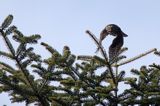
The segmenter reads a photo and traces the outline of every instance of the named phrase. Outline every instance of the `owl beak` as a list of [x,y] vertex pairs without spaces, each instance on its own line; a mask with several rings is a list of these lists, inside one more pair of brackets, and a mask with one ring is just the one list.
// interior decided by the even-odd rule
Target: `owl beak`
[[127,37],[129,36],[122,31],[121,34],[122,32],[123,37]]

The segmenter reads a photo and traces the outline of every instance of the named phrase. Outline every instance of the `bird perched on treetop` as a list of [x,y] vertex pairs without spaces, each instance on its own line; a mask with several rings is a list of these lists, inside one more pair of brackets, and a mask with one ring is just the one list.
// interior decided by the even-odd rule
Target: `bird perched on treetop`
[[[109,48],[109,58],[111,59],[116,56],[117,56],[117,55],[119,51],[123,45],[123,37],[127,37],[128,35],[123,32],[120,27],[114,24],[110,24],[108,25],[101,31],[100,35],[99,46],[101,46],[102,42],[106,36],[110,35],[115,36],[117,37],[113,40],[113,41]],[[97,51],[101,48],[99,47],[98,47]]]

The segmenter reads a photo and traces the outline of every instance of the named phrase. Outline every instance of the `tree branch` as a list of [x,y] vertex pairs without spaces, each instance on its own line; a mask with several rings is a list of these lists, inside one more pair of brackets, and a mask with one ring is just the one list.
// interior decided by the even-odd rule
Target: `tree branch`
[[112,67],[111,66],[108,61],[107,55],[105,51],[102,46],[103,45],[99,45],[98,39],[96,38],[94,34],[92,34],[88,29],[86,32],[89,36],[90,34],[90,36],[94,41],[96,44],[100,49],[100,51],[103,57],[105,58],[106,62],[106,66],[107,66],[110,73],[113,81],[116,86],[116,81],[114,76]]
[[157,49],[155,48],[152,49],[147,51],[141,54],[139,54],[139,55],[129,59],[116,65],[116,64],[112,66],[116,67],[121,66],[134,61],[147,55],[153,52],[157,51]]
[[29,70],[23,68],[23,66],[22,66],[20,61],[16,58],[15,54],[15,50],[13,49],[12,45],[9,40],[6,36],[3,30],[0,30],[2,36],[6,44],[10,51],[10,52],[14,58],[17,64],[20,69],[20,71],[21,69],[28,82],[30,86],[35,93],[35,97],[36,95],[38,99],[43,106],[47,106],[50,105],[46,102],[48,101],[44,101],[43,97],[39,94],[36,88],[32,82],[32,79],[31,81],[28,75],[30,75],[26,72]]

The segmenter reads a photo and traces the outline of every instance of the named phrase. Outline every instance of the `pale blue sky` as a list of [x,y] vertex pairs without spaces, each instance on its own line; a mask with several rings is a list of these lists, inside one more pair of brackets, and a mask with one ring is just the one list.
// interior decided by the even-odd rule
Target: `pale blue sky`
[[[112,23],[116,24],[120,26],[124,32],[128,34],[128,38],[125,38],[125,42],[124,46],[128,47],[130,49],[126,53],[127,57],[131,57],[155,47],[156,48],[160,49],[159,45],[160,37],[160,0],[98,0],[0,0],[0,21],[1,23],[8,14],[14,14],[14,19],[13,24],[15,24],[24,34],[28,35],[37,33],[42,35],[41,41],[45,41],[54,47],[59,51],[61,51],[64,45],[68,45],[71,49],[74,54],[88,54],[95,55],[96,46],[90,38],[85,34],[85,30],[90,29],[99,39],[99,34],[102,29],[108,24]],[[120,68],[129,72],[130,69],[134,67],[138,68],[142,65],[146,65],[150,64],[154,62],[159,62],[159,59],[153,55],[149,55],[142,59],[136,61],[125,66]],[[5,104],[9,106],[23,106],[20,104],[10,104],[9,98],[7,94],[0,94],[0,105]],[[109,46],[113,37],[108,37],[103,43],[106,48]],[[42,47],[38,47],[37,51],[46,57],[46,53]],[[4,51],[4,45],[0,45],[0,49]]]

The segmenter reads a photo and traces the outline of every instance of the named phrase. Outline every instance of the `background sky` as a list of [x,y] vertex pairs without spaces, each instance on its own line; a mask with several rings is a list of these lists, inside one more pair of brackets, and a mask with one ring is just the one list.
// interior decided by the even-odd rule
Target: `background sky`
[[[129,58],[135,56],[148,50],[152,48],[157,48],[160,50],[159,40],[160,42],[160,1],[158,0],[111,0],[0,0],[0,24],[8,14],[12,14],[14,17],[13,24],[17,26],[25,35],[38,34],[42,35],[42,39],[40,41],[46,42],[52,46],[59,51],[62,51],[63,46],[68,45],[73,53],[77,55],[81,54],[88,55],[96,55],[95,53],[96,47],[94,43],[85,32],[88,29],[93,33],[99,38],[99,34],[104,27],[108,24],[113,23],[119,25],[122,29],[129,36],[125,40],[124,46],[129,48],[125,55]],[[154,63],[160,63],[159,58],[151,54],[150,55],[121,67],[121,70],[125,70],[128,75],[130,74],[130,69],[135,68],[135,67],[139,69],[141,65],[148,65]],[[22,104],[11,104],[9,98],[8,94],[2,93],[0,96],[0,106],[4,104],[8,106],[22,106]],[[43,56],[45,57],[49,56],[44,48],[38,46],[36,50]],[[107,37],[103,42],[105,48],[107,49],[114,37]],[[0,50],[6,50],[6,49],[0,36]],[[0,58],[3,62],[7,59]]]

